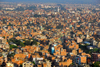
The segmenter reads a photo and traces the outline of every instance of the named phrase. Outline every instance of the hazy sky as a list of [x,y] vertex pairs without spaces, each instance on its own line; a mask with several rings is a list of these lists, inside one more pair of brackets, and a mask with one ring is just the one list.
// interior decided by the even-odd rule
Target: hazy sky
[[0,2],[27,2],[40,3],[72,3],[75,4],[73,3],[77,4],[79,3],[80,4],[100,4],[100,0],[0,0]]

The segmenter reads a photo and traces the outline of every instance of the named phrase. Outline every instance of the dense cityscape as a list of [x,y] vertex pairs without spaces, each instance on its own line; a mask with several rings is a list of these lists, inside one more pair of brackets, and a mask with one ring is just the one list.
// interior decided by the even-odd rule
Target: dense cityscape
[[4,2],[0,2],[0,67],[100,67],[100,4],[65,4],[47,3],[16,3]]

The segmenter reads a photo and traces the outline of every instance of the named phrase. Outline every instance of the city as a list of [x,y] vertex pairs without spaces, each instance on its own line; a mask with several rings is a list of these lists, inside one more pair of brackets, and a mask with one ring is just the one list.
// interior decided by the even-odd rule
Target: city
[[100,67],[100,4],[66,4],[48,3],[18,3],[4,2],[0,2],[0,67]]

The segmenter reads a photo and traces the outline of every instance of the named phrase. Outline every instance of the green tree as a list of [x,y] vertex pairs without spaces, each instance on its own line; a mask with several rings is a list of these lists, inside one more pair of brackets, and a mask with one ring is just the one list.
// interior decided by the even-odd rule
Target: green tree
[[88,46],[90,44],[85,44],[85,46]]
[[36,6],[29,6],[31,7],[27,7],[26,9],[31,10],[36,10]]
[[25,43],[23,44],[27,45],[31,45],[31,44],[30,40],[25,40]]
[[35,44],[36,46],[37,44],[37,42],[34,38],[33,41],[32,40],[31,45]]
[[5,36],[2,37],[5,38]]
[[41,15],[35,14],[34,17],[41,17]]
[[23,42],[20,42],[20,46],[24,47],[25,46]]
[[100,67],[100,62],[98,61],[97,63],[96,61],[93,65],[93,67]]
[[14,48],[18,48],[18,47],[14,45],[10,45],[10,49]]
[[98,50],[99,49],[95,48],[94,47],[93,52],[98,52]]
[[9,26],[13,26],[13,24],[9,23],[8,27]]
[[14,10],[18,11],[24,11],[24,7],[19,7]]
[[7,57],[14,57],[15,53],[10,53],[12,54],[8,54]]
[[14,38],[9,40],[8,39],[8,43],[12,42],[16,44],[18,45],[16,46],[23,46],[21,47],[25,46],[24,43],[19,40],[18,40]]
[[35,65],[35,64],[34,60],[32,63]]

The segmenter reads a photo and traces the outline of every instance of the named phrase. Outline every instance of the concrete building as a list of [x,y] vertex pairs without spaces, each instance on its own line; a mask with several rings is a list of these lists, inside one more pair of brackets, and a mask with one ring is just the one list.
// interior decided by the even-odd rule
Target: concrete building
[[6,67],[14,67],[14,64],[9,62],[7,64],[6,62]]
[[23,67],[33,67],[33,64],[29,61],[27,61],[23,63]]

